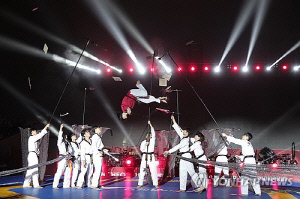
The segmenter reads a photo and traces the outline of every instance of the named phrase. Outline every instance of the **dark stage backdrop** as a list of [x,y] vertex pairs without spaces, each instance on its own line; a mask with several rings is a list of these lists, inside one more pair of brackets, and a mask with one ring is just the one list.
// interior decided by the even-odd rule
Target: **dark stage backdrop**
[[[225,73],[217,75],[213,74],[193,74],[189,73],[188,78],[210,110],[221,128],[238,128],[242,129],[236,134],[239,138],[244,132],[250,132],[254,135],[253,144],[256,149],[260,149],[266,146],[275,149],[290,149],[292,142],[296,142],[296,149],[299,149],[300,131],[300,75],[286,74],[276,70],[269,74],[263,72],[248,75]],[[140,79],[146,88],[150,89],[151,76],[127,75],[121,76],[123,82],[115,82],[110,75],[104,74],[97,76],[77,70],[57,110],[57,114],[67,112],[71,113],[64,119],[67,124],[81,124],[82,118],[84,87],[94,87],[93,91],[87,91],[85,120],[87,124],[104,126],[113,128],[113,136],[106,134],[103,139],[105,145],[112,146],[126,146],[137,145],[147,124],[148,114],[148,105],[138,104],[134,107],[133,114],[127,121],[118,121],[116,114],[120,109],[122,98],[130,88],[134,88],[136,79]],[[36,71],[32,76],[32,89],[28,89],[27,76],[14,81],[12,75],[5,76],[4,80],[24,96],[32,100],[50,113],[42,115],[49,119],[65,83],[71,71],[66,67],[64,73],[60,72],[60,66],[52,65],[48,63],[47,67],[41,66],[35,67]],[[174,73],[169,83],[172,89],[182,89],[179,94],[180,116],[180,126],[185,127],[191,127],[194,132],[205,129],[218,128],[185,79],[185,74]],[[16,98],[11,91],[3,89],[4,96],[1,105],[2,113],[10,117],[24,119],[30,124],[35,124],[39,122],[33,113],[21,103],[20,99]],[[176,93],[167,94],[169,99],[168,104],[151,104],[152,113],[151,118],[154,127],[158,130],[168,130],[170,126],[170,116],[154,109],[158,107],[176,111]],[[158,79],[153,77],[153,95],[158,96],[163,95],[163,88],[158,86]],[[26,73],[26,69],[20,67],[21,72]],[[40,129],[44,126],[40,124]]]

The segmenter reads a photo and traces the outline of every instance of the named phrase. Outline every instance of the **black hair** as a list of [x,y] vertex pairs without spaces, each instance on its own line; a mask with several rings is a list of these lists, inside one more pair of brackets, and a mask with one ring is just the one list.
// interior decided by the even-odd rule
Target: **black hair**
[[246,135],[248,137],[248,141],[250,141],[253,137],[254,136],[250,133],[248,132],[243,135]]
[[190,129],[192,128],[187,127],[182,129],[182,130],[186,130],[190,136],[192,130]]
[[30,129],[31,134],[33,131],[37,131],[37,129],[33,128],[34,129]]
[[195,135],[196,135],[200,138],[199,141],[202,142],[206,139],[205,138],[202,132],[198,131],[197,132]]
[[90,132],[90,130],[89,129],[85,129],[81,131],[81,136],[84,137],[84,135],[86,132]]

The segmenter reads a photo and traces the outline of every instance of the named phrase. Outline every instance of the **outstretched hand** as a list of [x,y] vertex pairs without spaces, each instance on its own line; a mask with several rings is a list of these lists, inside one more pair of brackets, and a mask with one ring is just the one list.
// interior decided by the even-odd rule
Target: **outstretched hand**
[[45,127],[45,129],[49,128],[50,127],[50,123],[48,123]]
[[227,137],[227,134],[224,133],[220,134],[224,137]]
[[64,125],[62,123],[60,126],[60,132],[62,130]]

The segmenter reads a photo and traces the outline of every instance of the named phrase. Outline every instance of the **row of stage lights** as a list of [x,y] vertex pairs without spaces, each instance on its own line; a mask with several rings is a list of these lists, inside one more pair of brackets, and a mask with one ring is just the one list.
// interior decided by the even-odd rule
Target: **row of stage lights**
[[[188,67],[188,68],[180,66],[177,67],[177,72],[183,72],[188,71],[193,73],[196,72],[203,72],[208,73],[212,71],[216,73],[218,73],[222,72],[222,67],[219,66],[213,67],[206,65],[202,67],[198,67],[194,65],[192,65]],[[259,72],[263,70],[270,72],[273,70],[271,69],[276,67],[266,67],[265,68],[260,65],[254,65],[256,66],[250,68],[248,67],[241,67],[237,65],[229,65],[225,67],[229,70],[233,72],[242,72],[246,73],[252,70],[253,71]],[[283,71],[289,71],[291,70],[295,72],[299,72],[300,70],[300,65],[292,67],[290,67],[287,65],[283,65],[281,66],[276,66],[279,67]],[[131,73],[135,72],[135,68],[134,67],[130,67],[127,69],[129,73]],[[106,73],[111,73],[114,71],[110,68],[106,68]],[[151,68],[150,71],[153,72],[158,69],[156,68]]]

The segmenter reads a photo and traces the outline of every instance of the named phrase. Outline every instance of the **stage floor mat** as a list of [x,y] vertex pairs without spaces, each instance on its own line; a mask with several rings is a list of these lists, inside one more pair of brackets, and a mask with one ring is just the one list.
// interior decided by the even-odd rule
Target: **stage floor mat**
[[[58,189],[52,189],[52,183],[53,177],[47,177],[45,181],[42,185],[45,188],[41,189],[27,188],[22,188],[23,176],[12,176],[8,177],[0,177],[0,198],[21,198],[32,199],[36,198],[39,199],[62,198],[78,199],[85,198],[97,198],[102,199],[106,198],[113,199],[123,198],[128,199],[132,198],[137,199],[141,198],[146,199],[154,199],[152,198],[167,199],[187,198],[192,199],[197,198],[222,199],[226,199],[230,198],[235,199],[243,198],[264,199],[291,199],[300,198],[300,189],[291,187],[275,190],[269,187],[262,187],[262,196],[255,196],[255,194],[250,191],[248,196],[240,196],[240,187],[232,187],[228,188],[221,186],[214,188],[210,183],[208,188],[204,193],[200,194],[193,192],[193,188],[189,184],[187,187],[187,191],[179,193],[175,192],[179,189],[179,178],[175,178],[162,185],[157,189],[153,186],[147,185],[145,180],[145,185],[141,188],[137,188],[137,178],[113,177],[102,180],[101,184],[106,187],[97,190],[86,187],[82,189],[71,188],[65,189],[62,188]],[[58,185],[61,187],[62,183]]]

